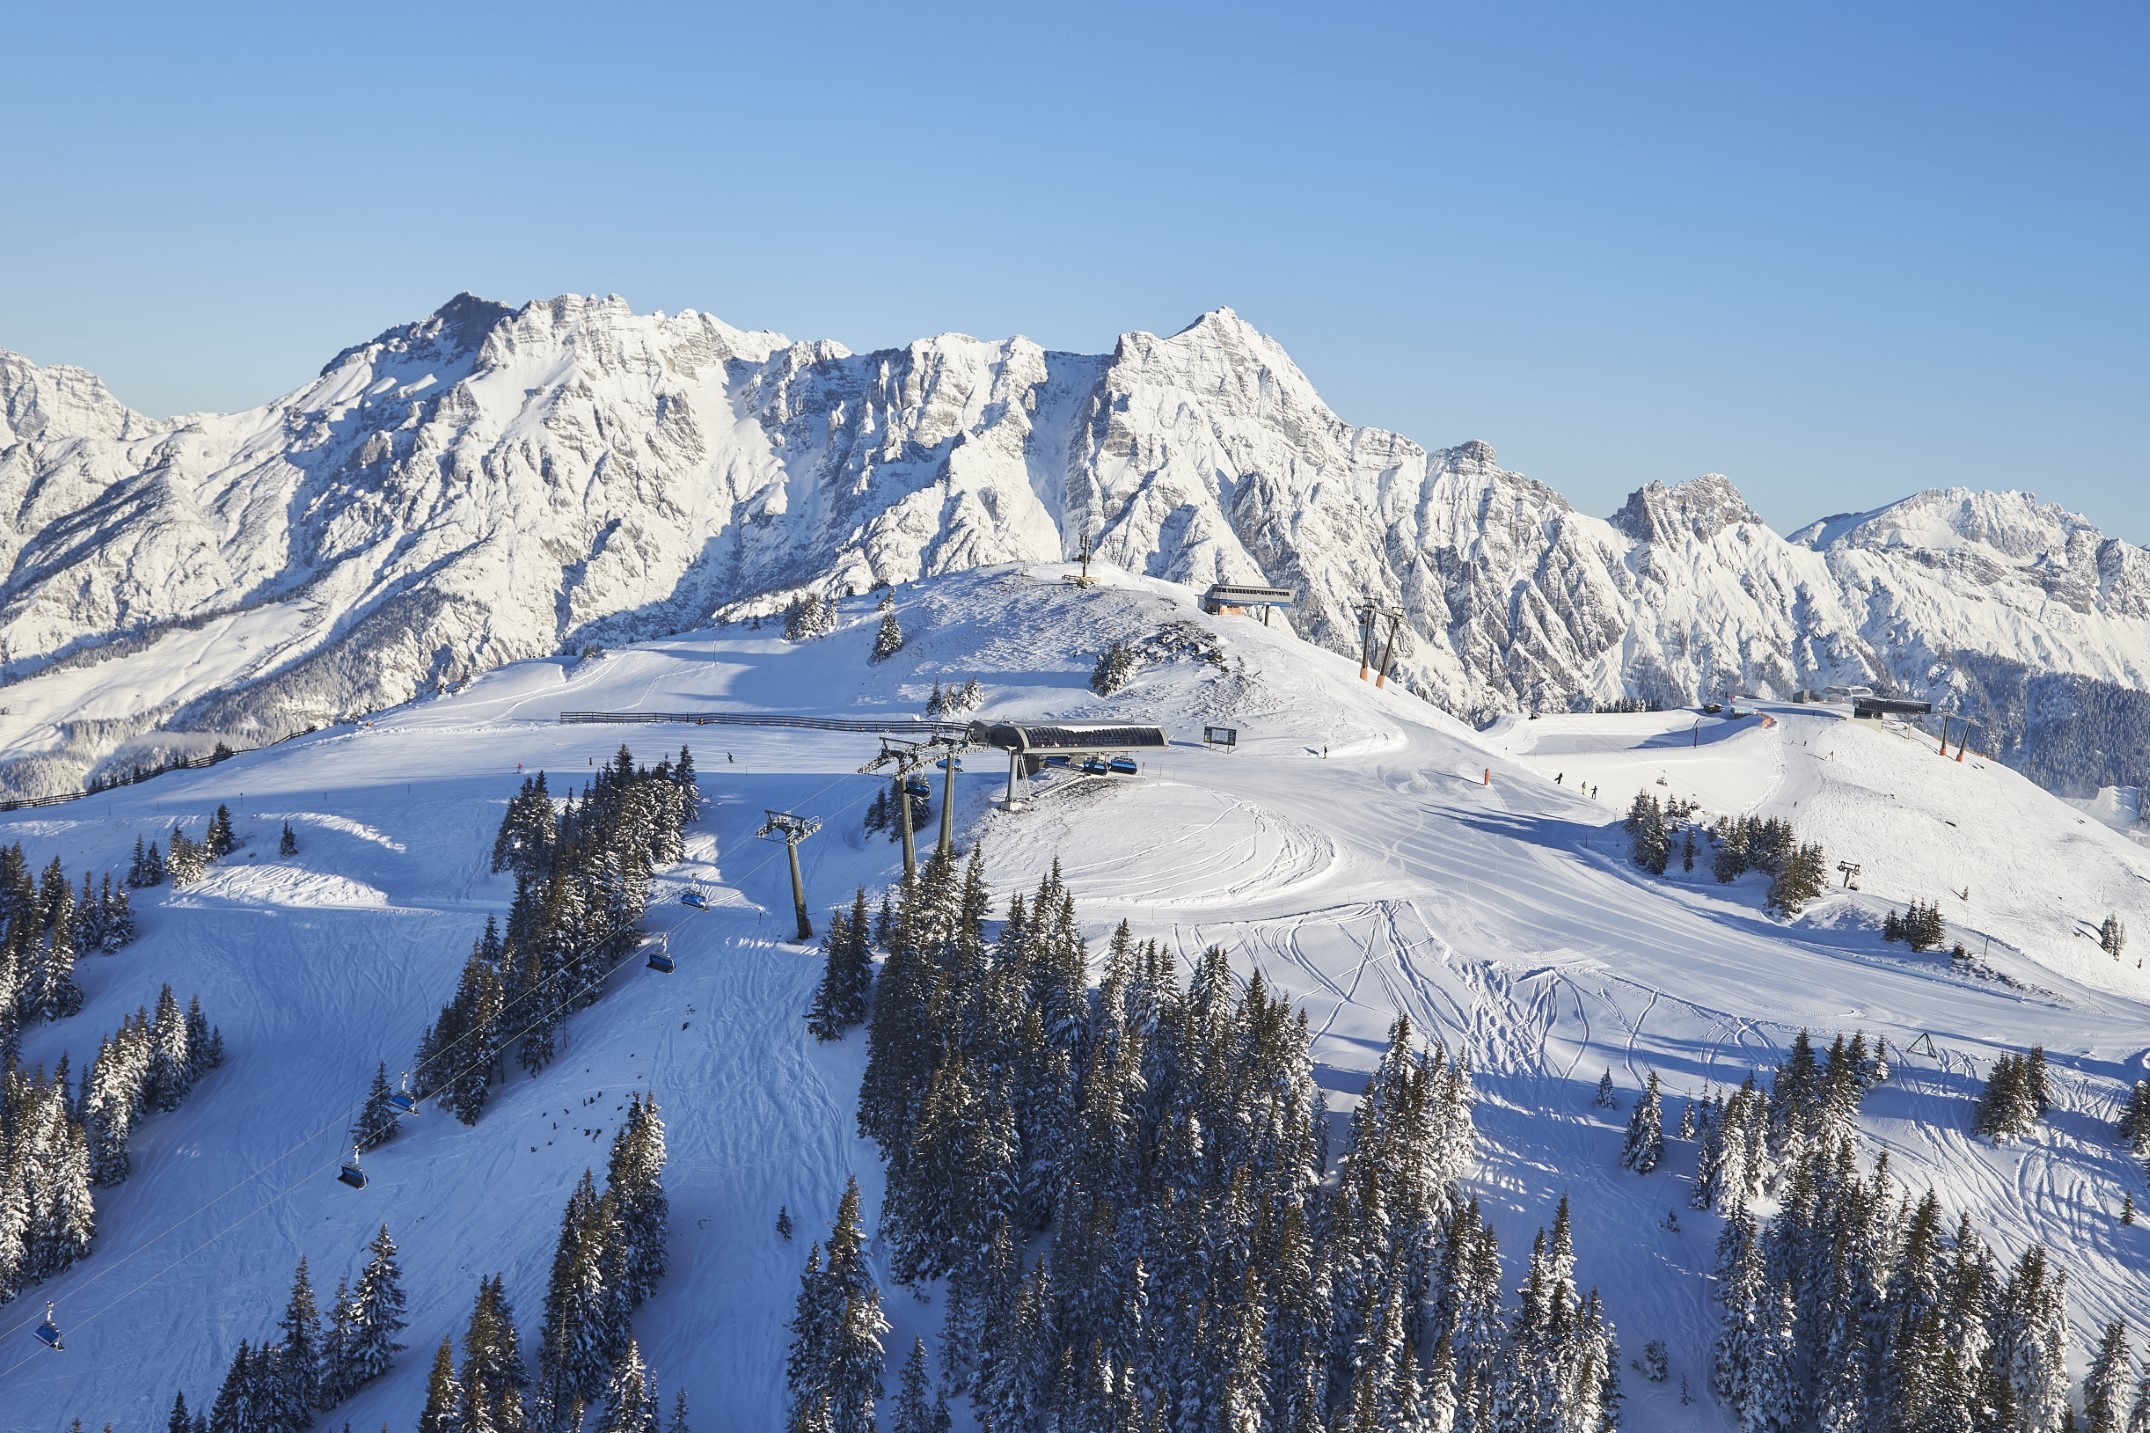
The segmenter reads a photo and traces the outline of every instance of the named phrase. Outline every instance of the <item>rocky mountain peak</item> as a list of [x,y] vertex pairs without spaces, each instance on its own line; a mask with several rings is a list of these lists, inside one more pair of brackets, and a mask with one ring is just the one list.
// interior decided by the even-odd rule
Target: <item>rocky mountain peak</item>
[[1672,486],[1654,481],[1637,490],[1610,520],[1615,528],[1639,542],[1673,541],[1685,536],[1704,541],[1729,527],[1743,523],[1762,525],[1762,519],[1750,508],[1728,478],[1720,474],[1706,474]]
[[73,365],[41,366],[16,353],[0,349],[0,450],[17,441],[61,441],[73,438],[118,439],[141,435],[160,426],[130,409],[116,398],[96,375]]

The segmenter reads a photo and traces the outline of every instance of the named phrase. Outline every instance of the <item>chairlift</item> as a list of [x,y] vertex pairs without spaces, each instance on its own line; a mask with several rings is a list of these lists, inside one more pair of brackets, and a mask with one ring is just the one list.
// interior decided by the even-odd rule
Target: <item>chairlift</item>
[[1065,768],[1071,765],[1070,757],[1063,754],[1048,755],[1045,759],[1045,765],[1052,767],[1058,767]]
[[947,757],[943,757],[934,763],[935,769],[946,769],[953,759],[955,768],[959,772],[964,770],[960,759]]
[[1111,774],[1122,775],[1135,775],[1138,771],[1137,763],[1131,756],[1117,755],[1109,759],[1108,768]]
[[1081,767],[1082,772],[1089,775],[1101,775],[1108,774],[1110,770],[1110,763],[1103,756],[1092,756],[1085,759]]
[[410,1088],[410,1074],[406,1072],[401,1077],[400,1088],[388,1095],[388,1102],[391,1108],[398,1116],[414,1114],[417,1110],[417,1100]]
[[33,1332],[38,1341],[46,1347],[54,1351],[64,1351],[61,1333],[55,1321],[55,1305],[48,1301],[44,1320]]
[[362,1190],[367,1187],[368,1180],[359,1163],[359,1152],[355,1144],[350,1157],[341,1164],[337,1177],[339,1182],[353,1188]]
[[646,962],[646,967],[667,974],[675,972],[675,962],[668,949],[668,942],[661,938],[651,946]]
[[921,774],[913,773],[905,779],[904,790],[909,796],[922,798],[931,796],[930,782]]
[[703,892],[698,888],[693,888],[682,894],[680,903],[699,910],[709,910],[709,902]]

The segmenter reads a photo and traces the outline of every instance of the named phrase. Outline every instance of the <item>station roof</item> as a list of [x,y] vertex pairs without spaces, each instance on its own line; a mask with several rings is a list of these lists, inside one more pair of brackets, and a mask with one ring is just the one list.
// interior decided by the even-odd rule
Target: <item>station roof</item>
[[1933,710],[1932,702],[1872,696],[1854,697],[1854,716],[1869,717],[1883,715],[1929,715]]
[[1266,586],[1217,583],[1210,586],[1203,595],[1204,604],[1243,605],[1290,605],[1295,595],[1292,589]]
[[1059,723],[973,723],[969,735],[970,741],[1015,753],[1086,753],[1164,749],[1170,741],[1162,726],[1096,722],[1063,722]]

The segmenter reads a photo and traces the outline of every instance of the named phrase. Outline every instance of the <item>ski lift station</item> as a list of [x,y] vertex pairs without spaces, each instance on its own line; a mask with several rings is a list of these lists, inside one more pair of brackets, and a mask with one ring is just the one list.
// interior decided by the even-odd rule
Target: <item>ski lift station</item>
[[[1109,768],[1131,775],[1134,752],[1163,750],[1169,746],[1169,738],[1161,726],[1098,722],[1066,722],[1062,723],[973,723],[966,737],[967,744],[1008,751],[1010,759],[1007,801],[1015,801],[1018,774],[1033,773],[1051,758],[1092,757],[1103,759]],[[1125,765],[1113,769],[1111,759],[1120,758]]]
[[1262,586],[1215,583],[1206,590],[1201,600],[1203,610],[1212,615],[1250,615],[1258,609],[1263,626],[1269,625],[1271,609],[1292,605],[1295,596],[1291,589]]
[[1917,716],[1930,715],[1933,711],[1932,702],[1870,696],[1853,698],[1853,714],[1855,719],[1877,720],[1885,716]]

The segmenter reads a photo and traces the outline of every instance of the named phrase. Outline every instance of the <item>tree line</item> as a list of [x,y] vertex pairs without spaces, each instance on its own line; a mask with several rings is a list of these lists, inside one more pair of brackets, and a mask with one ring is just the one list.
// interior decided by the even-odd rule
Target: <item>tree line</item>
[[332,1408],[387,1371],[403,1345],[397,1338],[406,1326],[406,1299],[395,1243],[384,1223],[369,1244],[356,1281],[340,1278],[324,1321],[303,1256],[298,1263],[287,1303],[274,1337],[240,1343],[211,1405],[190,1412],[183,1391],[175,1395],[166,1433],[296,1433],[312,1426],[317,1414]]
[[[660,1433],[657,1386],[631,1334],[630,1317],[666,1273],[669,1208],[662,1181],[667,1152],[657,1100],[636,1096],[611,1148],[602,1192],[587,1169],[566,1204],[544,1303],[534,1376],[502,1275],[481,1278],[463,1334],[460,1367],[452,1337],[435,1349],[418,1433],[578,1433],[597,1410],[597,1433]],[[183,1393],[175,1397],[167,1433],[299,1433],[388,1369],[403,1346],[406,1300],[394,1242],[384,1224],[369,1247],[367,1262],[355,1283],[340,1281],[323,1320],[302,1257],[275,1337],[239,1345],[212,1406],[190,1412]],[[683,1390],[664,1433],[688,1433]]]
[[[1221,949],[1205,951],[1184,984],[1171,955],[1120,926],[1093,987],[1071,897],[1056,869],[987,936],[990,898],[976,853],[965,870],[938,853],[873,916],[870,938],[884,959],[871,991],[858,1125],[888,1163],[880,1235],[899,1283],[945,1282],[938,1397],[926,1398],[922,1350],[914,1348],[895,1414],[898,1433],[932,1433],[943,1398],[960,1393],[996,1433],[1030,1430],[1387,1429],[1598,1430],[1618,1425],[1614,1336],[1596,1294],[1576,1287],[1566,1206],[1534,1243],[1513,1305],[1494,1233],[1459,1183],[1474,1159],[1471,1074],[1461,1060],[1398,1021],[1333,1163],[1306,1019],[1256,976],[1242,988]],[[882,1386],[884,1329],[854,1193],[803,1275],[787,1371],[792,1429],[865,1433]],[[831,967],[813,1017],[825,1029],[858,1013],[860,900],[828,947]]]
[[[682,859],[681,830],[698,810],[693,759],[684,746],[677,761],[639,768],[626,745],[579,793],[555,804],[542,773],[528,778],[510,802],[496,836],[491,866],[515,874],[516,888],[504,931],[492,917],[468,955],[455,993],[419,1040],[413,1080],[415,1094],[434,1097],[464,1124],[476,1123],[510,1057],[533,1076],[556,1055],[559,1026],[572,1011],[594,1003],[603,992],[603,977],[633,946],[654,870]],[[387,1131],[385,1080],[378,1081],[360,1129]]]
[[135,1125],[148,1113],[175,1109],[202,1074],[222,1061],[222,1036],[207,1024],[196,1001],[182,1014],[168,984],[160,994],[154,1017],[144,1010],[124,1019],[118,1033],[107,1037],[75,1086],[64,1053],[50,1078],[41,1067],[26,1072],[11,1051],[0,1079],[0,1303],[7,1302],[31,1284],[55,1274],[90,1254],[95,1226],[94,1188],[120,1184],[130,1171],[129,1142]]
[[114,952],[135,939],[135,926],[127,894],[106,876],[101,888],[94,888],[86,871],[78,894],[57,856],[35,877],[19,842],[0,847],[0,1064],[15,1058],[23,1029],[33,1024],[65,1018],[81,1010],[84,998],[74,973],[80,955]]
[[1696,833],[1701,829],[1711,842],[1710,869],[1717,882],[1728,885],[1751,870],[1763,871],[1772,877],[1766,901],[1769,910],[1792,918],[1828,890],[1826,855],[1819,843],[1801,842],[1790,823],[1781,818],[1721,817],[1703,828],[1692,821],[1693,804],[1674,801],[1662,803],[1648,791],[1638,791],[1623,823],[1634,863],[1651,874],[1664,875],[1673,857],[1673,822],[1680,822],[1682,870],[1691,872],[1698,856]]

